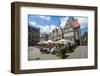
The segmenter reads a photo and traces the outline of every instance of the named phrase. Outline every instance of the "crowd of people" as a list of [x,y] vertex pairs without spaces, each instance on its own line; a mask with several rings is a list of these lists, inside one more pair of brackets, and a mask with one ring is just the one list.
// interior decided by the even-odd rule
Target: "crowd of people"
[[50,54],[59,56],[60,52],[60,48],[63,47],[65,48],[66,52],[66,53],[71,52],[74,48],[74,46],[69,43],[68,45],[60,44],[56,45],[52,44],[46,45],[39,45],[40,52],[43,54]]

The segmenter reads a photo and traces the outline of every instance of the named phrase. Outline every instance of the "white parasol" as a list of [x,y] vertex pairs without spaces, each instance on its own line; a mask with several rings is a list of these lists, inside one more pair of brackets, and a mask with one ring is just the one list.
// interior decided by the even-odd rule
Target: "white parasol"
[[69,43],[73,43],[74,42],[69,40],[63,39],[59,40],[55,43],[65,44]]

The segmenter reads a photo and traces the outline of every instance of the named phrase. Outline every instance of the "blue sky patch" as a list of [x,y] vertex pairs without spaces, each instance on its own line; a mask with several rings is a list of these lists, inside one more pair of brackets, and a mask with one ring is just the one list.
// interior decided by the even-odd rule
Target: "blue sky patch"
[[28,22],[29,26],[34,26],[32,27],[40,28],[40,32],[43,33],[51,34],[49,33],[51,33],[53,29],[58,28],[58,30],[61,26],[63,28],[65,26],[66,22],[68,22],[74,20],[76,18],[77,18],[80,25],[80,31],[82,35],[83,33],[88,31],[88,17],[81,17],[67,16],[47,16],[33,15],[28,15]]

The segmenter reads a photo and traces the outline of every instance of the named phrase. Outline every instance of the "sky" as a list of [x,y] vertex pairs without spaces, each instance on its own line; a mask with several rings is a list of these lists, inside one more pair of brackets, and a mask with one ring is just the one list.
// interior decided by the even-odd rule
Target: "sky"
[[61,26],[63,28],[65,25],[65,23],[76,18],[77,20],[78,18],[78,21],[81,27],[80,26],[80,30],[82,34],[86,31],[87,33],[88,27],[88,17],[81,17],[67,16],[47,16],[33,15],[28,15],[28,24],[31,26],[38,28],[40,28],[40,32],[43,33],[51,34],[49,33],[51,33],[53,29],[58,28],[58,30]]

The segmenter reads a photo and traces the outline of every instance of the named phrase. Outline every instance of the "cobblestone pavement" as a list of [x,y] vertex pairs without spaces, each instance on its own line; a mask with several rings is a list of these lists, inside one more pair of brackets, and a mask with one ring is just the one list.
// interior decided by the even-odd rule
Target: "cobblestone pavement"
[[[60,57],[55,55],[49,54],[42,54],[39,49],[40,48],[33,47],[29,47],[28,50],[28,60],[51,60],[60,59]],[[86,58],[88,57],[88,50],[87,46],[79,46],[73,51],[75,52],[65,54],[67,55],[66,59],[73,59]]]
[[88,50],[87,46],[78,46],[75,50],[74,52],[70,53],[68,57],[66,58],[69,59],[75,59],[84,58],[88,58]]

